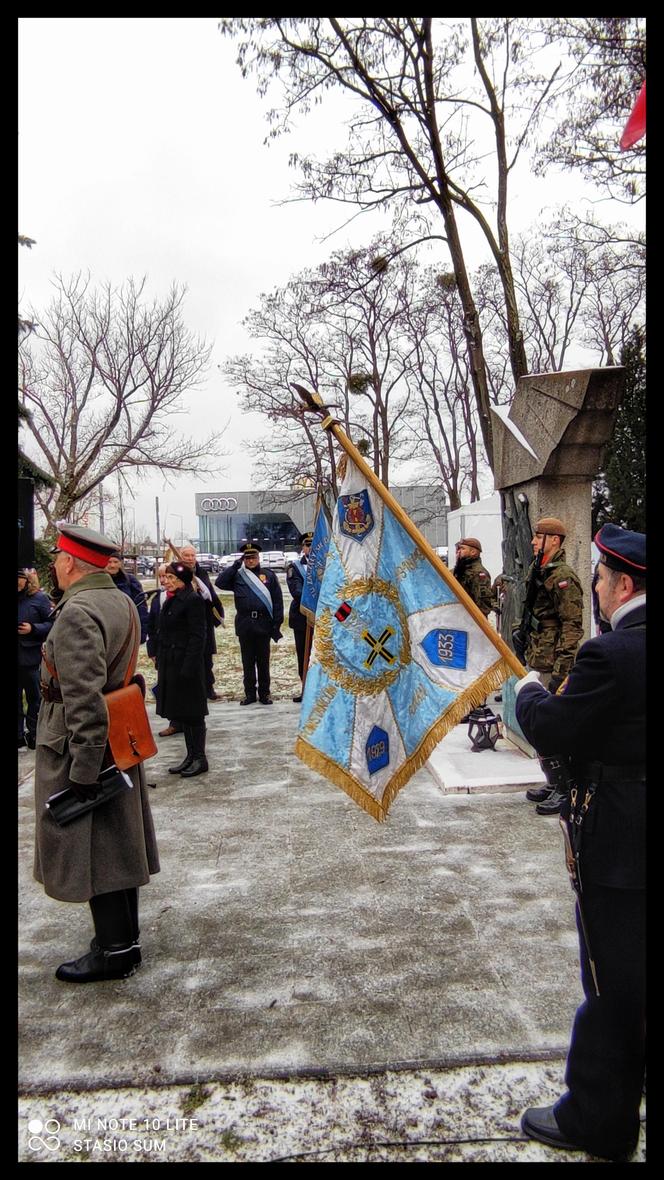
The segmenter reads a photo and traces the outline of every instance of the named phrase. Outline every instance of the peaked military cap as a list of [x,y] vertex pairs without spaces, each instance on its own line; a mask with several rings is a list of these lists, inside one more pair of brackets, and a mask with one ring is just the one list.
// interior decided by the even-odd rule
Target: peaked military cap
[[299,541],[300,545],[311,545],[313,538],[313,532],[309,531],[301,534]]
[[644,577],[646,576],[646,534],[625,529],[616,525],[608,523],[600,528],[595,537],[594,541],[601,553],[600,559],[611,569]]
[[468,538],[463,538],[457,543],[456,548],[462,545],[474,548],[481,553],[482,551],[482,547],[480,542],[477,538],[471,537],[466,537]]
[[567,534],[567,530],[565,525],[559,518],[551,517],[543,517],[535,524],[534,534],[555,535],[565,538]]
[[239,551],[243,556],[247,556],[262,552],[262,548],[255,539],[253,542],[246,542],[239,546]]
[[65,522],[59,522],[56,544],[51,553],[62,551],[72,556],[101,568],[105,567],[110,557],[119,555],[120,550],[118,545],[102,534],[94,530]]

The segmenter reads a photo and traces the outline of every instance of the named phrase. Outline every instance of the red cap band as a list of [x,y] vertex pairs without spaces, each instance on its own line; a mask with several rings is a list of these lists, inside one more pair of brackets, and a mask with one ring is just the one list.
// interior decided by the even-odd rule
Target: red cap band
[[102,553],[98,550],[93,549],[73,540],[66,536],[60,534],[56,541],[57,548],[73,556],[103,569],[107,565],[109,558],[114,555],[108,552]]

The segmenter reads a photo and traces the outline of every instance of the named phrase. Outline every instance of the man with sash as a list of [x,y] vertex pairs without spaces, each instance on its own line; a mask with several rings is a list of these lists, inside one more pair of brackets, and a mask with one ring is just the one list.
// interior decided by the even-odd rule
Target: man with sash
[[[286,568],[286,576],[288,588],[292,598],[289,613],[289,624],[294,633],[296,647],[299,678],[303,680],[307,619],[300,609],[300,604],[306,576],[306,567],[313,538],[313,532],[307,532],[300,536],[301,553],[298,559],[288,564]],[[293,701],[297,703],[302,701],[302,689],[299,694],[293,697]]]
[[262,570],[260,564],[261,546],[254,541],[240,545],[241,558],[217,577],[215,584],[220,590],[233,590],[236,610],[235,629],[241,648],[245,697],[240,703],[247,706],[258,699],[263,705],[273,704],[270,694],[270,640],[277,642],[282,638],[280,628],[283,622],[284,612],[282,591],[276,574],[270,569]]

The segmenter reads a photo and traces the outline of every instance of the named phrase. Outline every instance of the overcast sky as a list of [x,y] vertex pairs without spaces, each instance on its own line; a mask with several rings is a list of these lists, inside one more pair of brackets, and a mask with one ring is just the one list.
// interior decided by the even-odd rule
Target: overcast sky
[[[195,535],[194,491],[230,491],[256,486],[242,441],[264,427],[255,416],[241,414],[217,367],[227,356],[250,348],[240,322],[262,293],[286,282],[294,272],[325,260],[332,251],[365,242],[388,221],[359,219],[324,242],[323,238],[346,221],[352,211],[333,205],[302,203],[280,205],[295,177],[287,162],[290,151],[343,142],[343,99],[301,122],[298,132],[266,147],[266,104],[256,96],[254,80],[243,81],[234,61],[237,47],[218,33],[217,18],[20,18],[19,23],[19,232],[36,240],[35,247],[19,250],[21,307],[43,308],[49,299],[52,272],[90,271],[95,283],[148,275],[152,292],[165,295],[173,281],[188,284],[183,313],[188,327],[215,344],[206,387],[189,399],[182,421],[183,432],[200,438],[229,420],[226,446],[230,453],[214,479],[181,478],[171,486],[152,475],[136,488],[135,521],[154,533],[154,499],[159,495],[162,526],[173,534]],[[512,224],[525,227],[552,195],[551,184],[513,185]],[[576,185],[567,175],[555,200],[570,200]]]

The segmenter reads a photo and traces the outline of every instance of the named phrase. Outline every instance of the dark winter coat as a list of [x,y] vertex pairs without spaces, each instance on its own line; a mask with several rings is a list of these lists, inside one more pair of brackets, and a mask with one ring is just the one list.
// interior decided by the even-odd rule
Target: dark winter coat
[[206,615],[206,652],[208,656],[216,654],[217,650],[215,632],[216,627],[220,626],[224,616],[224,610],[223,605],[212,584],[208,572],[197,563],[194,569],[195,577],[206,586],[211,596],[210,600],[204,599]]
[[51,617],[52,605],[47,595],[40,590],[30,595],[24,590],[18,593],[18,623],[31,623],[32,629],[29,634],[18,634],[18,667],[38,668],[41,658],[41,647],[53,624]]
[[[299,608],[304,587],[304,579],[296,565],[290,562],[286,568],[286,577],[288,588],[292,598],[289,611],[289,625],[295,631],[306,631],[307,618]],[[306,558],[300,558],[300,563],[306,567]]]
[[180,721],[192,722],[199,721],[208,713],[205,665],[206,617],[204,600],[193,590],[192,585],[187,585],[165,600],[159,613],[157,711],[160,716]]
[[[135,788],[61,829],[44,808],[49,795],[66,788],[70,781],[87,784],[96,782],[107,752],[108,717],[103,691],[121,687],[132,655],[130,643],[110,676],[107,670],[123,647],[135,607],[125,595],[118,592],[109,575],[103,571],[85,576],[66,591],[59,602],[52,627],[44,643],[48,663],[55,670],[62,701],[42,702],[37,725],[35,779],[36,837],[34,874],[48,895],[62,901],[83,902],[98,894],[136,887],[148,883],[150,874],[159,871],[158,853],[142,765],[128,771]],[[40,676],[45,685],[52,677],[43,661]]]
[[148,613],[148,620],[146,644],[146,652],[149,657],[158,661],[158,652],[159,624],[161,608],[166,597],[165,591],[160,588],[154,592],[151,598]]
[[541,685],[527,684],[517,693],[516,717],[526,737],[541,754],[565,755],[571,759],[571,769],[581,785],[587,784],[593,764],[624,768],[624,779],[617,781],[613,772],[610,781],[600,781],[583,829],[582,879],[599,885],[632,889],[645,888],[645,859],[646,783],[630,778],[630,770],[645,765],[646,659],[645,601],[620,619],[615,629],[586,642],[579,651],[566,683],[558,695],[549,694]]
[[147,637],[148,617],[148,611],[145,593],[140,582],[136,576],[121,568],[116,575],[112,576],[112,580],[116,586],[132,600],[136,606],[139,616],[141,631],[141,643],[145,642]]

